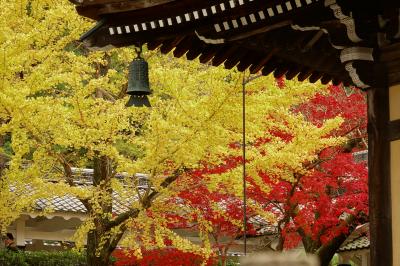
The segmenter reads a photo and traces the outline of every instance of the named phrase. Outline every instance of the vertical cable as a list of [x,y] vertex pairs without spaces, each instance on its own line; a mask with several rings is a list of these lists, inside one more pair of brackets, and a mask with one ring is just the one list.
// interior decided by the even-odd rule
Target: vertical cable
[[244,241],[244,255],[247,255],[247,238],[246,234],[247,230],[247,217],[246,213],[247,205],[246,182],[246,122],[245,124],[246,119],[246,115],[245,110],[246,112],[245,97],[245,88],[246,82],[245,75],[243,72],[242,89],[242,153],[243,181],[243,219],[244,233],[243,237]]

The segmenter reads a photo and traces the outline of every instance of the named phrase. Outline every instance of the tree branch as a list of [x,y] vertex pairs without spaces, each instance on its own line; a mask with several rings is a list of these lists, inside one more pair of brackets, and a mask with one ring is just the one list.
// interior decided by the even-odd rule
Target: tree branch
[[[160,185],[162,188],[166,188],[177,179],[177,178],[183,174],[183,173],[188,171],[188,169],[184,168],[178,168],[174,173],[173,175],[167,177]],[[159,193],[158,191],[152,191],[143,201],[143,207],[146,208],[146,209],[150,207],[152,202]]]
[[342,233],[335,237],[328,243],[319,247],[316,253],[319,257],[320,258],[321,266],[325,266],[328,265],[332,257],[336,251],[338,249],[351,233],[354,230],[354,226],[355,216],[351,215],[349,215],[346,219],[341,222],[340,227],[349,227],[353,228],[353,230],[348,230],[348,232],[346,233]]
[[132,218],[136,218],[140,212],[140,210],[135,208],[133,209],[131,209],[119,215],[113,220],[109,221],[105,226],[106,230],[108,230],[114,227],[119,225],[127,220],[127,219]]
[[[117,226],[124,222],[128,219],[132,217],[132,218],[136,218],[140,212],[140,210],[135,208],[136,209],[131,209],[126,212],[123,213],[118,216],[113,220],[109,221],[106,225],[106,228],[109,229],[115,226]],[[168,177],[161,183],[161,187],[164,188],[168,187],[168,186],[176,180],[183,172],[187,171],[187,169],[183,168],[184,169],[180,169],[176,170],[174,174]],[[153,192],[148,195],[150,196],[145,197],[142,202],[142,206],[145,210],[146,209],[150,208],[152,203],[154,199],[159,193],[160,192],[154,191]]]

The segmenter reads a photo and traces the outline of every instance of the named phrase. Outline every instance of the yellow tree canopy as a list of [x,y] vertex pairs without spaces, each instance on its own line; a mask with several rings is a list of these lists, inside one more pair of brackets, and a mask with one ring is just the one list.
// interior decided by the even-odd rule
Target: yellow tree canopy
[[[137,211],[132,219],[124,219],[123,224],[131,223],[141,230],[149,230],[151,223],[158,225],[158,235],[168,235],[162,212],[166,210],[165,200],[182,188],[164,183],[170,176],[198,167],[202,161],[217,163],[229,155],[240,155],[240,151],[229,149],[229,144],[241,141],[242,124],[241,103],[241,88],[244,74],[161,55],[156,52],[145,52],[144,56],[150,64],[150,78],[153,94],[150,98],[152,108],[125,108],[128,98],[123,96],[126,86],[128,65],[135,55],[132,48],[116,49],[106,51],[88,51],[76,41],[81,33],[87,30],[91,23],[78,16],[69,1],[35,0],[10,1],[1,0],[0,25],[0,136],[10,138],[10,151],[2,150],[9,158],[9,166],[1,173],[0,225],[3,229],[23,211],[29,209],[35,199],[66,195],[74,195],[91,207],[90,218],[82,227],[81,234],[98,225],[94,221],[103,219],[109,224],[108,237],[119,230],[121,224],[111,223],[117,219],[103,203],[110,200],[110,189],[124,193],[128,191],[141,200],[132,201],[130,208]],[[327,134],[341,123],[340,119],[326,121],[322,127],[315,127],[301,116],[290,112],[290,107],[309,99],[321,86],[288,82],[289,88],[282,90],[275,86],[272,77],[260,77],[247,84],[247,137],[250,144],[267,128],[286,128],[295,132],[297,140],[289,145],[275,141],[270,142],[266,148],[271,156],[259,156],[256,149],[249,148],[249,174],[262,168],[280,171],[277,167],[283,160],[294,168],[300,168],[305,160],[312,160],[319,149],[339,143],[340,139],[324,138]],[[93,166],[93,160],[106,157],[110,162],[110,174],[96,186],[76,186],[70,173],[71,167],[85,168]],[[148,205],[142,195],[137,195],[135,178],[115,179],[116,173],[124,173],[129,177],[141,172],[147,175],[157,196],[151,199],[152,204]],[[208,184],[211,189],[219,182],[227,183],[234,194],[241,194],[241,173],[232,172],[218,179],[214,179]],[[183,248],[192,246],[188,241],[175,239],[175,244]],[[153,215],[150,220],[143,208],[152,209]],[[131,237],[128,242],[133,246],[138,245]]]

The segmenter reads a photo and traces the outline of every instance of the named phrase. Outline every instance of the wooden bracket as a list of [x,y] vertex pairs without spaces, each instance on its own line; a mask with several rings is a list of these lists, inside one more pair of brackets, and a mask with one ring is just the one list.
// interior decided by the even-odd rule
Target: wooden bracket
[[389,141],[393,141],[400,140],[400,119],[396,120],[389,122],[388,135]]

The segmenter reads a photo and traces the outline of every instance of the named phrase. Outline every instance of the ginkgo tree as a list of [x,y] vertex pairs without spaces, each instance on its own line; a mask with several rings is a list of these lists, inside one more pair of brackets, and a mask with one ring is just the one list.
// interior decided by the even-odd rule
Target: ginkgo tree
[[[131,235],[124,240],[135,249],[136,234],[143,236],[140,242],[145,243],[160,237],[169,237],[178,249],[197,249],[188,241],[180,238],[166,228],[161,214],[164,209],[163,198],[175,192],[168,187],[177,177],[194,167],[202,160],[220,160],[215,154],[223,154],[228,142],[232,141],[237,133],[239,125],[234,122],[240,116],[236,110],[239,102],[236,84],[225,81],[230,72],[210,68],[148,53],[144,55],[150,60],[153,91],[152,108],[125,108],[125,94],[127,67],[135,54],[131,48],[104,52],[90,52],[77,42],[80,33],[85,31],[90,24],[77,16],[72,5],[66,2],[44,1],[25,1],[14,3],[3,1],[1,13],[3,32],[1,47],[3,52],[1,100],[1,136],[11,136],[8,166],[2,173],[2,200],[13,203],[2,205],[2,230],[22,211],[30,207],[36,199],[67,195],[77,197],[87,209],[89,216],[77,234],[77,240],[87,241],[88,264],[93,265],[106,265],[109,261],[109,256],[128,227]],[[94,169],[93,186],[81,186],[74,180],[73,167],[90,167]],[[113,212],[112,203],[113,192],[135,198],[131,203],[128,211],[117,215]],[[136,173],[145,173],[152,185],[144,192],[137,192],[137,178],[117,178],[117,172],[129,177],[134,177]],[[156,235],[143,235],[149,227],[157,227]],[[207,246],[196,251],[207,255]],[[145,209],[151,209],[152,215],[148,213]],[[165,245],[156,241],[156,245]]]
[[[29,211],[36,199],[67,195],[77,197],[87,209],[88,218],[75,235],[77,243],[87,244],[88,265],[107,265],[111,253],[126,233],[123,243],[129,245],[140,257],[140,245],[163,248],[167,238],[170,244],[183,251],[193,250],[207,259],[212,249],[205,233],[202,247],[198,247],[177,235],[168,228],[169,220],[167,212],[182,210],[181,204],[171,205],[169,199],[194,184],[187,182],[175,182],[178,177],[182,178],[205,162],[217,165],[226,157],[239,155],[241,150],[228,148],[231,143],[239,143],[241,136],[241,85],[244,74],[161,55],[156,52],[145,52],[144,57],[149,61],[152,90],[151,108],[125,108],[128,63],[136,56],[132,48],[116,49],[108,51],[89,51],[76,39],[92,24],[77,15],[72,5],[66,1],[42,0],[23,0],[16,2],[2,0],[0,15],[1,86],[0,91],[0,136],[9,139],[9,148],[2,151],[7,157],[7,167],[1,171],[1,226],[2,230],[23,211]],[[248,143],[255,143],[265,128],[290,128],[298,133],[297,142],[285,143],[270,134],[271,144],[266,152],[272,156],[261,156],[260,150],[249,146],[249,173],[253,175],[261,169],[268,168],[290,181],[291,176],[277,166],[284,160],[293,168],[301,170],[302,162],[316,158],[316,151],[340,143],[343,139],[325,136],[342,123],[340,118],[329,119],[319,126],[308,123],[302,116],[289,111],[294,104],[300,104],[321,89],[318,85],[292,83],[288,90],[280,90],[269,76],[252,81],[246,97],[248,130],[247,137]],[[215,176],[207,181],[207,187],[212,190],[224,183],[229,185],[232,195],[239,195],[241,191],[240,172],[236,170],[226,175]],[[74,168],[90,167],[94,169],[92,186],[82,186],[74,178]],[[113,198],[115,194],[131,197],[127,211],[117,214],[113,212]],[[137,189],[136,173],[145,173],[150,184],[145,191]],[[203,231],[212,230],[207,222],[199,216]]]

